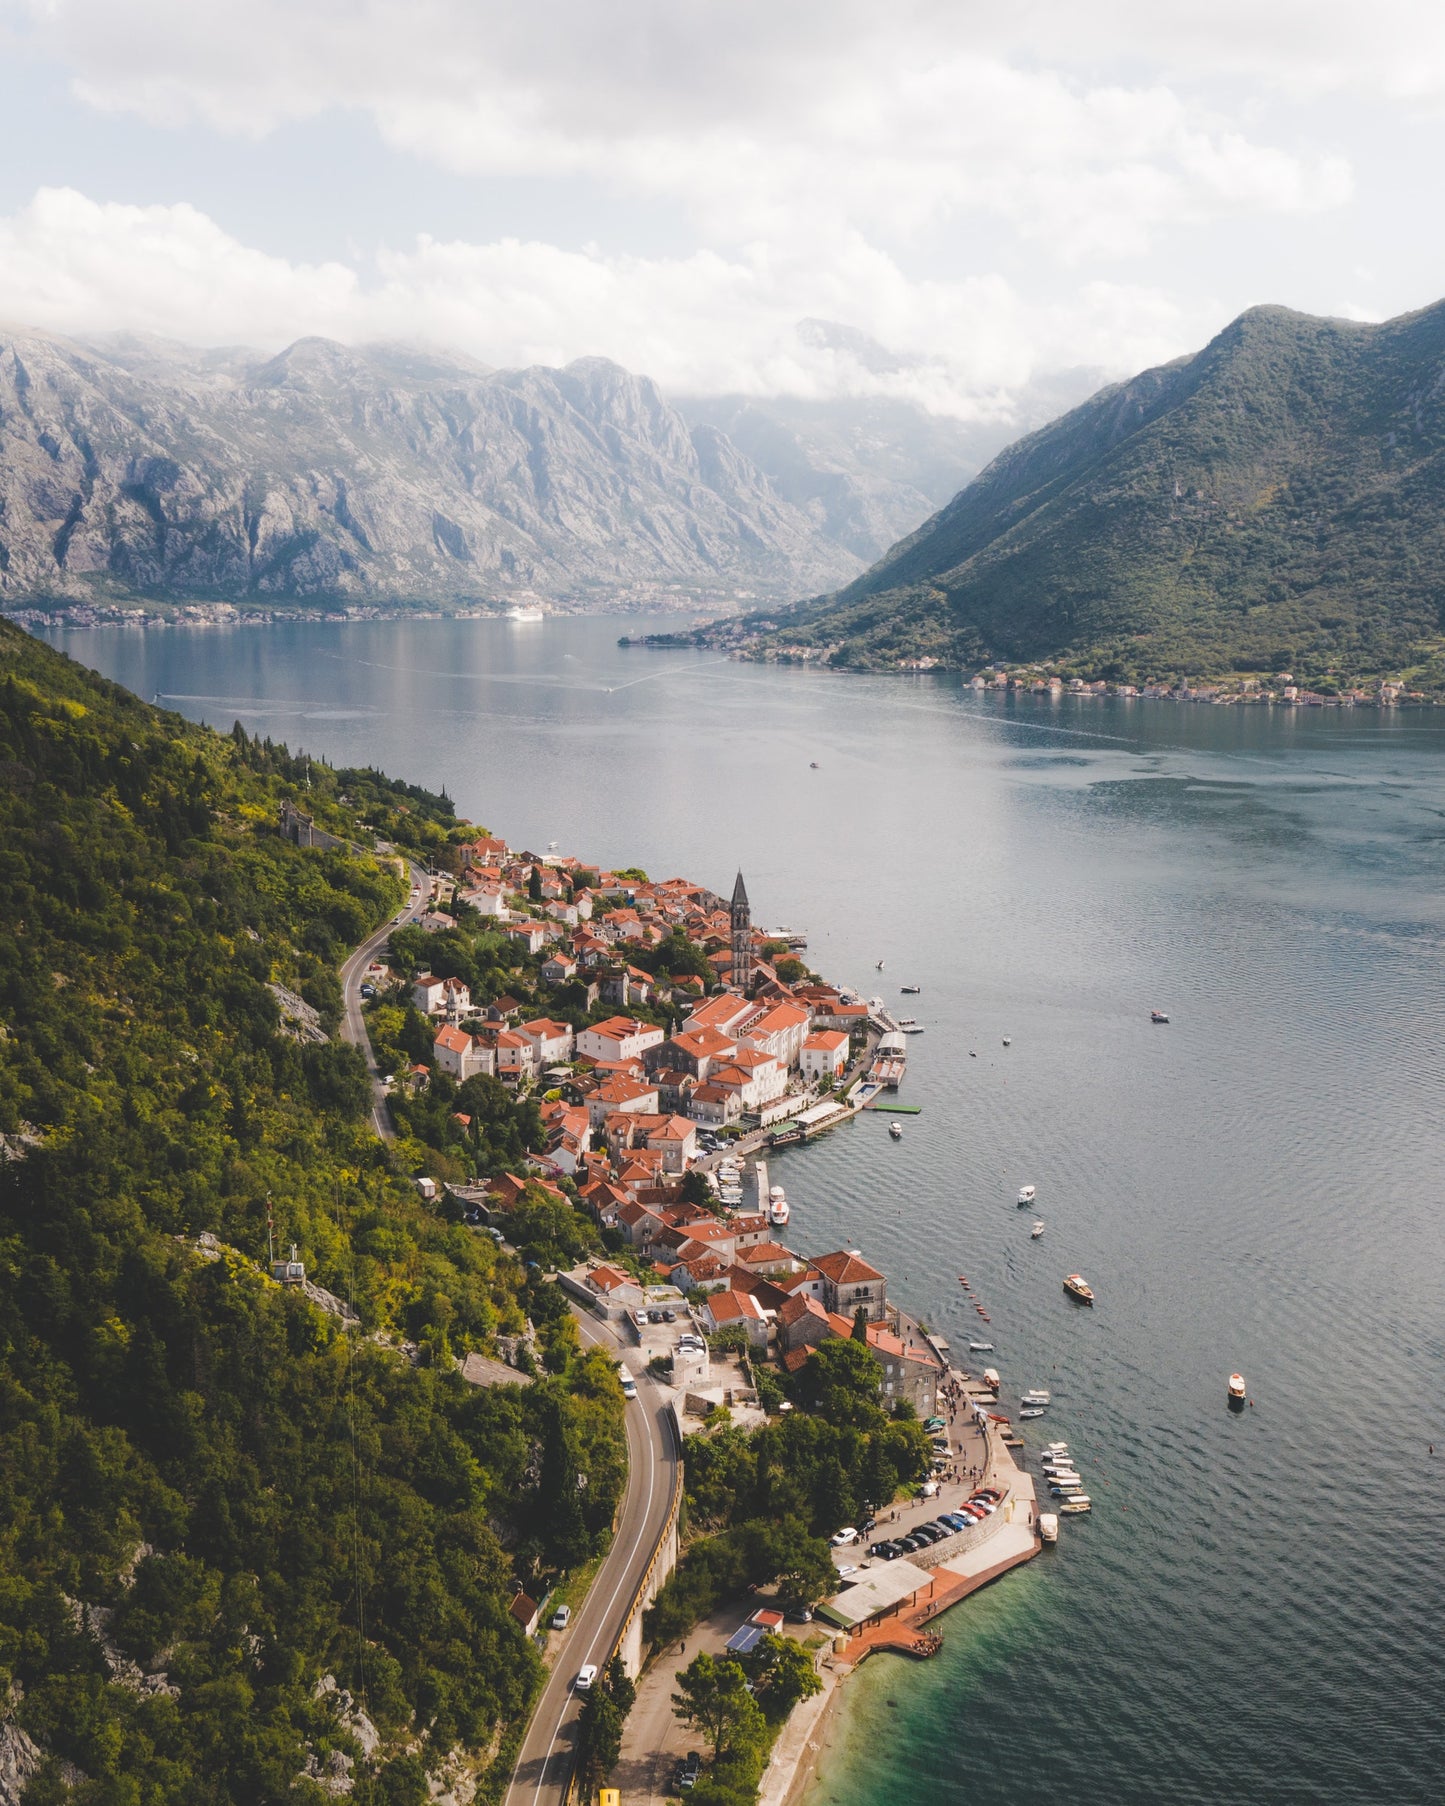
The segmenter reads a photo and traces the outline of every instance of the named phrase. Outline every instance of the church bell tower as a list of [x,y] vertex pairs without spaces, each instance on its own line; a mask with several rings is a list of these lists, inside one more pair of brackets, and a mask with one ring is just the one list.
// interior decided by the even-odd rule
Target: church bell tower
[[732,971],[732,984],[746,996],[750,989],[753,975],[752,962],[751,914],[748,897],[741,872],[739,870],[730,904]]

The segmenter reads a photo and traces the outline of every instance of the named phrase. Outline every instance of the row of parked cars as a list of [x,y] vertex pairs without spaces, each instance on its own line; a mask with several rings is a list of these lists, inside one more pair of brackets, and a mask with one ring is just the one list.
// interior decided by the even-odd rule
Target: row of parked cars
[[679,1760],[673,1772],[671,1780],[671,1790],[675,1792],[685,1792],[695,1787],[701,1772],[701,1754],[696,1751],[689,1751],[685,1758]]
[[918,1526],[909,1534],[901,1538],[875,1542],[869,1546],[869,1554],[888,1561],[919,1551],[971,1527],[996,1512],[1003,1496],[996,1489],[986,1488],[976,1493],[957,1510],[942,1513],[936,1518]]

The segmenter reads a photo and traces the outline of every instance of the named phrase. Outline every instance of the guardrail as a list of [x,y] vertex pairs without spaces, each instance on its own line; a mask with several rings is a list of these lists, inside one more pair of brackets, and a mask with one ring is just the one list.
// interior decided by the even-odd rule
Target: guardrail
[[[635,1588],[628,1611],[599,1668],[599,1683],[605,1676],[607,1668],[620,1651],[640,1611],[644,1609],[650,1587],[665,1549],[678,1520],[683,1494],[683,1465],[679,1449],[669,1509],[658,1535],[647,1567]],[[562,1798],[562,1806],[578,1806],[580,1797],[578,1774],[575,1761]],[[671,1423],[671,1433],[676,1435],[676,1424]]]

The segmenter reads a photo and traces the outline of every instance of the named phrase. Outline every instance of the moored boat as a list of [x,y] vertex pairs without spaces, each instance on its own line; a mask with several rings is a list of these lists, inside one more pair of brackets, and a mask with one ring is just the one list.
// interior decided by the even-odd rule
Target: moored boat
[[970,1353],[989,1352],[993,1352],[996,1346],[991,1342],[980,1342],[970,1341],[968,1345]]
[[1024,1392],[1021,1396],[1021,1403],[1026,1406],[1047,1407],[1051,1402],[1051,1394],[1047,1389],[1034,1388]]
[[1075,1273],[1066,1277],[1063,1283],[1063,1290],[1079,1302],[1091,1306],[1095,1303],[1093,1290],[1080,1274]]
[[787,1202],[784,1189],[781,1185],[773,1185],[769,1192],[767,1213],[769,1222],[773,1227],[785,1227],[790,1219],[790,1208]]
[[1020,1410],[1019,1415],[1021,1420],[1036,1419],[1044,1415],[1043,1409],[1039,1407],[1025,1407]]
[[1057,1543],[1059,1532],[1058,1515],[1052,1512],[1041,1513],[1038,1522],[1038,1528],[1041,1541],[1046,1545],[1051,1545]]
[[1063,1503],[1058,1507],[1061,1514],[1075,1515],[1086,1514],[1092,1511],[1092,1502],[1086,1494]]
[[982,1376],[982,1381],[986,1387],[996,1393],[999,1389],[1001,1383],[1000,1376],[996,1369],[990,1367],[985,1369]]

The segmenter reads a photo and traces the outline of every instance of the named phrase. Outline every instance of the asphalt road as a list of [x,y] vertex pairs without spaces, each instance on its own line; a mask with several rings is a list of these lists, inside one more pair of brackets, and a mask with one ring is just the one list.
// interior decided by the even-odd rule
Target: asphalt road
[[[573,1690],[577,1673],[586,1663],[602,1664],[625,1619],[666,1523],[680,1459],[666,1390],[643,1372],[637,1371],[638,1398],[627,1405],[628,1480],[611,1547],[566,1632],[554,1633],[552,1667],[523,1743],[503,1806],[561,1806],[572,1769],[581,1696]],[[640,1368],[637,1350],[624,1348],[604,1325],[578,1314],[583,1340],[606,1347],[614,1355],[631,1353],[630,1367]]]
[[388,1106],[387,1093],[377,1066],[362,1012],[360,986],[364,972],[384,946],[394,929],[418,920],[428,907],[431,880],[420,867],[410,864],[411,882],[418,888],[405,906],[354,951],[339,969],[345,1007],[340,1031],[344,1039],[361,1050],[366,1061],[373,1088],[372,1119],[379,1136],[390,1141],[395,1133]]
[[[557,1633],[551,1671],[532,1717],[505,1800],[507,1806],[561,1806],[571,1774],[581,1696],[573,1691],[577,1671],[587,1663],[601,1664],[621,1628],[667,1521],[680,1457],[666,1388],[645,1374],[639,1349],[621,1344],[608,1327],[577,1310],[579,1330],[584,1341],[607,1348],[615,1357],[630,1353],[640,1395],[626,1407],[628,1476],[611,1546],[566,1632]],[[394,1139],[395,1132],[363,1016],[360,989],[362,975],[395,928],[418,919],[428,905],[431,880],[413,864],[412,879],[420,888],[407,905],[356,949],[340,969],[344,1000],[343,1038],[363,1051],[373,1083],[373,1123],[382,1139]]]

